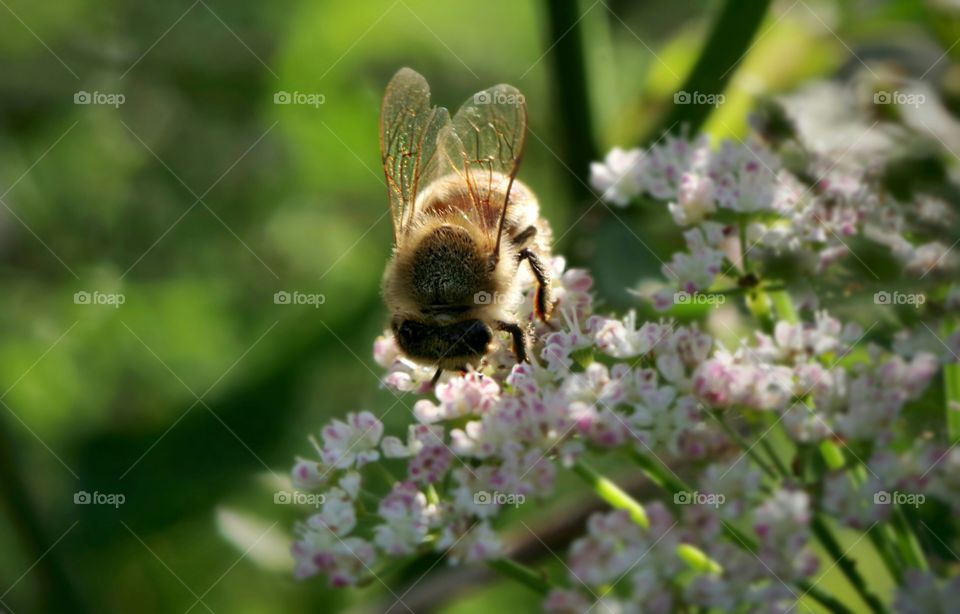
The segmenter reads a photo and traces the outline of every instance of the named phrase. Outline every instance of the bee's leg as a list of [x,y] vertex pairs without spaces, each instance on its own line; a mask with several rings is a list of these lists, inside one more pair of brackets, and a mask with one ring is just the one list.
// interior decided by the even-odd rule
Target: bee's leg
[[513,343],[513,349],[518,362],[527,362],[527,351],[528,341],[527,336],[524,330],[519,324],[515,323],[500,321],[496,321],[495,325],[498,330],[508,332],[512,335]]
[[519,251],[519,261],[526,259],[529,263],[532,271],[537,281],[538,286],[535,293],[534,302],[536,315],[541,321],[546,322],[549,320],[552,308],[552,303],[550,295],[550,278],[546,268],[538,256],[527,247]]
[[440,366],[438,368],[431,380],[430,385],[431,388],[435,387],[435,386],[442,374],[443,370]]

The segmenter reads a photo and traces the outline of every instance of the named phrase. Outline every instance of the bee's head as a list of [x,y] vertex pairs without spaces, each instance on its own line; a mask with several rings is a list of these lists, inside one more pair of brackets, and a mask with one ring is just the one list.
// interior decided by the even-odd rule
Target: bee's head
[[447,324],[439,324],[398,317],[393,319],[391,325],[397,345],[404,354],[417,362],[454,369],[464,368],[468,364],[476,364],[487,352],[493,337],[493,333],[489,326],[477,319],[466,319]]

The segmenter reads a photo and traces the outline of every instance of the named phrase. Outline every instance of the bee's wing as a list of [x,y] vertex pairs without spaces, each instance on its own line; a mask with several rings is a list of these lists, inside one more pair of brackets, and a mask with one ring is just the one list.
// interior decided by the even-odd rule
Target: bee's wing
[[396,73],[387,86],[381,107],[380,130],[381,159],[386,179],[394,229],[395,242],[399,245],[410,222],[414,218],[416,197],[421,180],[425,178],[424,171],[430,163],[436,152],[438,136],[442,128],[451,122],[446,108],[431,106],[429,85],[421,75],[409,68],[402,68]]
[[510,85],[500,84],[477,93],[461,106],[453,117],[450,128],[441,130],[439,147],[456,172],[466,181],[476,212],[477,221],[486,232],[497,237],[494,256],[498,255],[510,190],[522,156],[526,137],[527,115],[524,99],[518,90]]

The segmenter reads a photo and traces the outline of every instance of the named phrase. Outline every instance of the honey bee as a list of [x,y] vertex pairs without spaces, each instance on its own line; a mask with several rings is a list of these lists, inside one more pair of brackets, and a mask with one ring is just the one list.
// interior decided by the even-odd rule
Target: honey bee
[[552,308],[548,262],[551,228],[539,215],[539,205],[532,191],[516,178],[525,143],[527,115],[523,96],[516,88],[502,83],[475,94],[451,117],[446,108],[431,105],[429,85],[423,77],[409,68],[401,68],[390,81],[383,97],[380,124],[380,146],[394,228],[395,247],[384,273],[382,289],[396,343],[403,354],[414,362],[437,367],[434,384],[444,370],[465,370],[468,365],[477,366],[489,351],[496,332],[509,333],[517,362],[527,361],[530,341],[526,327],[516,321],[520,300],[519,267],[526,263],[536,281],[533,312],[546,323]]

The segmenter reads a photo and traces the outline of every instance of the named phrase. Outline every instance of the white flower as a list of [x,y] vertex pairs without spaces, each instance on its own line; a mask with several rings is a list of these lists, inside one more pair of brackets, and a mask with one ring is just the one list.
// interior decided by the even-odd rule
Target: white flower
[[300,539],[293,544],[292,553],[296,561],[295,577],[302,579],[320,573],[327,574],[333,587],[342,587],[354,585],[362,577],[371,573],[370,567],[375,564],[376,554],[373,546],[365,540],[355,537],[336,539],[331,532],[302,529],[303,533]]
[[560,315],[566,322],[568,330],[550,333],[546,338],[540,355],[548,364],[549,369],[561,377],[569,373],[574,363],[571,355],[580,350],[586,349],[592,346],[592,335],[588,332],[581,331],[580,324],[576,316],[566,311],[562,311]]
[[475,523],[463,532],[459,532],[453,527],[448,525],[441,534],[436,545],[437,551],[447,551],[448,560],[454,565],[462,563],[475,563],[503,557],[503,547],[502,542],[486,520]]
[[360,467],[369,462],[376,461],[379,457],[377,446],[383,433],[383,424],[369,410],[356,413],[347,413],[346,422],[334,419],[322,431],[324,445],[322,451],[323,460],[328,465],[339,468]]
[[759,557],[772,572],[786,579],[811,576],[817,569],[817,558],[807,547],[809,536],[808,526],[811,515],[809,504],[809,497],[806,492],[789,490],[781,488],[754,512],[754,529],[760,541]]
[[424,542],[435,511],[428,506],[426,497],[412,482],[401,482],[394,485],[393,489],[380,503],[378,514],[386,521],[374,528],[374,543],[391,556],[400,556],[413,553],[418,546]]
[[360,473],[356,471],[347,471],[338,482],[339,487],[345,492],[350,499],[355,501],[359,494],[362,482]]
[[636,314],[632,309],[623,319],[613,319],[594,316],[588,324],[588,329],[594,331],[594,339],[599,349],[608,355],[617,358],[628,358],[649,353],[663,338],[668,333],[658,324],[646,321],[638,330]]
[[661,267],[664,275],[676,283],[680,289],[691,294],[709,288],[713,283],[721,268],[724,257],[724,252],[710,247],[701,229],[696,228],[683,233],[691,253],[681,252],[674,253],[670,262],[666,263]]
[[499,386],[493,379],[475,371],[471,371],[462,377],[454,378],[445,383],[441,383],[436,386],[436,397],[440,401],[439,405],[423,400],[417,402],[414,407],[414,414],[423,422],[430,423],[473,415],[481,415],[494,406],[499,397]]
[[342,537],[350,534],[356,525],[356,513],[353,499],[346,491],[335,487],[325,493],[321,512],[310,517],[307,522],[309,527],[320,530],[326,529],[338,536]]
[[916,246],[912,246],[905,258],[906,262],[905,266],[906,272],[916,275],[925,276],[931,272],[950,268],[953,263],[948,257],[950,250],[949,246],[937,241]]
[[299,458],[291,471],[292,485],[299,490],[312,490],[322,486],[326,483],[327,474],[318,462]]
[[588,519],[588,535],[571,543],[568,559],[568,566],[572,580],[596,587],[618,580],[626,572],[633,569],[638,560],[642,560],[650,544],[649,538],[644,533],[642,529],[633,522],[626,511],[616,511],[605,514],[595,513]]
[[634,198],[640,194],[639,176],[643,154],[639,149],[624,150],[615,146],[607,155],[603,163],[592,162],[590,166],[590,183],[594,188],[602,193],[602,199],[619,206],[625,206]]
[[380,444],[385,458],[406,458],[417,455],[425,446],[443,445],[443,426],[417,423],[409,425],[406,445],[398,437],[390,436],[385,436]]
[[687,172],[702,172],[708,167],[710,153],[709,142],[705,135],[694,140],[668,134],[662,141],[650,148],[647,153],[641,174],[640,184],[643,191],[660,200],[675,200],[678,196],[680,178]]
[[681,176],[677,202],[669,203],[668,208],[675,222],[679,225],[684,226],[697,223],[716,210],[713,179],[705,175],[687,172]]
[[678,448],[678,438],[683,431],[691,427],[696,413],[696,403],[690,397],[686,397],[682,407],[674,402],[676,398],[676,390],[669,386],[644,391],[643,402],[635,405],[629,420],[632,429],[641,442],[639,450],[664,449],[676,454]]

